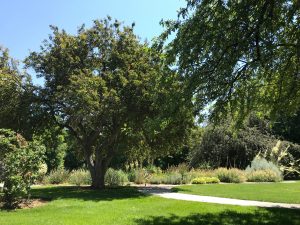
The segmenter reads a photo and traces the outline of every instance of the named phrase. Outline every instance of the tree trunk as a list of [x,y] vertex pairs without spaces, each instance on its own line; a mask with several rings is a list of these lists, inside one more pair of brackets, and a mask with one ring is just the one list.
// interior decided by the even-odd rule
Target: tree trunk
[[103,189],[105,186],[105,174],[107,170],[107,166],[106,168],[107,163],[105,159],[101,160],[98,160],[94,162],[94,165],[89,167],[91,175],[92,181],[92,185],[90,186],[94,189]]
[[104,151],[104,149],[96,151],[95,150],[95,155],[93,155],[91,145],[86,144],[85,147],[85,157],[87,165],[91,175],[92,181],[92,185],[90,186],[94,189],[103,189],[105,186],[105,174],[115,152],[113,148],[107,148],[109,149],[113,149],[110,151],[106,150],[107,154],[104,156],[100,153]]
[[104,179],[105,177],[106,169],[94,169],[93,174],[95,174],[91,176],[92,178],[92,183],[91,187],[94,189],[103,189],[105,186],[105,179]]

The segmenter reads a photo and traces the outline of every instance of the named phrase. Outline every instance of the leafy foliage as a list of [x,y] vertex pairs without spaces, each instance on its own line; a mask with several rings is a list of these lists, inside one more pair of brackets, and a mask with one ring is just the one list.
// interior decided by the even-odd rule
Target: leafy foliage
[[63,168],[64,164],[64,159],[66,151],[68,146],[66,141],[67,133],[65,130],[61,130],[58,126],[54,126],[46,129],[42,132],[37,137],[40,141],[46,147],[45,158],[45,162],[47,165],[48,173],[53,170],[60,169],[58,168]]
[[3,187],[4,195],[3,199],[4,201],[4,206],[7,208],[16,208],[18,205],[22,197],[29,195],[30,186],[34,181],[37,177],[39,168],[43,158],[44,146],[40,145],[37,141],[28,142],[20,135],[12,131],[4,129],[0,129],[0,161],[2,165],[1,177],[0,181],[4,181],[4,189]]
[[45,108],[57,121],[63,127],[67,128],[77,140],[83,152],[87,166],[91,173],[93,187],[101,189],[104,185],[104,175],[111,161],[115,155],[124,152],[130,156],[137,152],[141,155],[144,149],[150,150],[157,155],[170,151],[181,144],[187,132],[187,128],[193,125],[192,102],[182,97],[182,86],[175,73],[171,73],[161,60],[161,55],[153,49],[149,48],[146,44],[141,44],[133,31],[133,27],[122,27],[118,21],[113,22],[109,16],[106,20],[94,21],[93,28],[87,29],[82,26],[76,35],[69,35],[64,30],[60,31],[57,27],[52,27],[53,33],[48,41],[44,42],[40,52],[33,52],[26,60],[27,66],[33,68],[37,74],[45,79],[45,87],[41,93]]
[[[211,118],[217,119],[224,118],[229,112],[234,118],[233,122],[240,123],[253,109],[259,111],[263,114],[269,114],[273,119],[281,115],[291,115],[299,110],[300,92],[299,65],[300,59],[299,2],[290,0],[268,1],[252,1],[187,0],[187,6],[179,11],[178,20],[164,22],[166,30],[161,36],[162,41],[166,40],[173,32],[177,36],[167,45],[166,49],[169,61],[178,71],[187,84],[188,92],[194,92],[200,110],[207,105],[213,105]],[[162,43],[158,41],[157,46],[161,47]]]
[[205,128],[201,138],[199,139],[199,143],[190,154],[190,166],[196,168],[205,166],[209,168],[227,167],[228,168],[234,167],[242,169],[245,169],[257,155],[263,157],[279,166],[281,170],[287,178],[297,178],[300,164],[299,158],[300,146],[285,140],[281,141],[273,134],[272,129],[269,125],[269,121],[260,119],[256,116],[252,115],[247,120],[243,126],[238,131],[232,129],[231,122],[224,122],[217,126],[210,125]]
[[34,86],[29,75],[18,70],[18,62],[10,57],[8,50],[0,46],[0,116],[0,127],[2,128],[11,129],[18,132],[28,139],[32,139],[32,136],[35,131],[41,129],[41,125],[45,123],[47,115],[45,114],[40,106],[37,94],[39,88]]
[[275,146],[270,150],[268,150],[259,154],[258,157],[261,156],[268,159],[272,162],[279,166],[279,170],[283,173],[285,177],[296,177],[300,175],[300,158],[294,157],[294,154],[293,154],[295,150],[299,152],[300,152],[300,147],[299,145],[291,144],[290,142],[282,141],[278,140]]
[[255,125],[250,124],[245,126],[237,132],[231,129],[230,122],[226,122],[218,126],[211,126],[206,127],[201,138],[196,146],[191,153],[190,160],[190,166],[196,168],[205,165],[212,168],[225,167],[229,168],[234,167],[244,169],[248,166],[253,158],[260,152],[264,152],[268,149],[270,149],[276,144],[276,139],[271,135],[263,131]]

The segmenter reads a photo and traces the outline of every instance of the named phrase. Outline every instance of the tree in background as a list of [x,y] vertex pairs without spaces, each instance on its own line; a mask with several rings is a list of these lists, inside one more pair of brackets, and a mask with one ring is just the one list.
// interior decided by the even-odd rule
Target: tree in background
[[255,126],[245,126],[237,132],[233,130],[230,124],[230,120],[215,126],[211,124],[205,128],[201,138],[193,150],[191,156],[190,167],[201,167],[216,168],[220,167],[235,168],[245,169],[256,155],[261,151],[263,152],[273,147],[276,143],[271,135],[260,130]]
[[68,133],[66,137],[65,136],[65,140],[67,144],[67,148],[64,155],[64,168],[70,171],[75,170],[82,168],[86,168],[83,151],[81,148],[81,145],[77,142],[75,137],[72,135]]
[[273,134],[269,121],[265,119],[259,119],[257,116],[251,115],[247,120],[244,126],[237,131],[231,126],[232,122],[228,120],[221,123],[215,126],[211,124],[204,128],[203,127],[204,132],[191,152],[190,159],[190,166],[196,168],[216,168],[221,167],[245,169],[256,156],[261,156],[279,166],[286,178],[294,178],[299,177],[300,173],[300,160],[299,162],[300,145],[285,140],[281,140]]
[[[94,21],[94,26],[89,29],[81,27],[76,35],[71,35],[52,26],[53,34],[42,47],[40,52],[32,52],[26,61],[28,67],[32,67],[38,75],[45,78],[45,87],[42,91],[41,96],[44,103],[44,107],[56,119],[59,125],[66,128],[77,140],[83,153],[87,166],[91,174],[93,188],[104,188],[104,175],[113,157],[121,151],[128,149],[133,149],[138,140],[144,139],[150,147],[158,152],[170,151],[180,144],[188,132],[187,128],[193,124],[192,105],[190,98],[184,99],[181,94],[182,86],[176,75],[162,64],[162,56],[145,44],[141,44],[133,32],[133,27],[122,27],[118,21],[111,22],[111,18],[99,21]],[[134,134],[143,134],[138,136]]]
[[64,159],[68,146],[67,139],[66,141],[67,135],[68,135],[66,130],[62,130],[59,126],[53,124],[53,126],[45,129],[42,133],[36,135],[36,139],[38,139],[45,147],[46,148],[44,160],[47,166],[47,171],[48,173],[54,170],[65,167],[64,166]]
[[[289,116],[282,115],[281,117],[276,120],[272,127],[272,131],[283,138],[284,139],[300,144],[300,112],[298,112],[293,115]],[[300,159],[300,154],[299,157]]]
[[[169,61],[187,83],[187,91],[195,94],[195,100],[200,109],[207,105],[213,106],[210,117],[216,119],[225,118],[230,113],[236,123],[240,123],[252,110],[259,111],[261,115],[269,115],[273,121],[279,116],[292,114],[299,111],[300,101],[300,31],[299,27],[300,21],[300,12],[299,1],[283,0],[257,1],[187,0],[187,7],[180,10],[178,21],[164,21],[166,30],[161,36],[162,40],[166,40],[174,31],[176,36],[166,47]],[[157,42],[159,47],[163,43]]]
[[0,47],[0,117],[0,128],[4,128],[11,129],[21,134],[28,139],[32,139],[34,132],[39,129],[41,124],[48,120],[46,114],[43,114],[43,110],[40,106],[37,94],[38,88],[32,84],[30,76],[24,72],[18,71],[18,63],[10,57],[7,49]]

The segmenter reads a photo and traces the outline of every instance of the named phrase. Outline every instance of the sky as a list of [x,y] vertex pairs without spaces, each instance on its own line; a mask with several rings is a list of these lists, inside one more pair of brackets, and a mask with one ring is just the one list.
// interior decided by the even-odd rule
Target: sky
[[[71,33],[76,33],[77,28],[84,23],[87,27],[91,26],[93,20],[103,18],[109,15],[114,18],[124,22],[129,25],[135,22],[135,32],[143,40],[151,41],[154,37],[159,35],[163,30],[159,23],[162,19],[176,19],[178,9],[185,6],[185,0],[0,0],[0,45],[8,48],[12,57],[20,61],[29,55],[30,51],[38,51],[43,40],[46,39],[51,32],[49,25],[54,25]],[[33,77],[34,84],[43,82]]]

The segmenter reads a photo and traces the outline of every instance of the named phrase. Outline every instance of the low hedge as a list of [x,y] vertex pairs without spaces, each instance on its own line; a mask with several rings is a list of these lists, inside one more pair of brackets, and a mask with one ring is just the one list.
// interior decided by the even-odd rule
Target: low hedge
[[207,184],[220,183],[220,180],[216,177],[198,177],[200,178],[196,178],[192,180],[192,184]]

